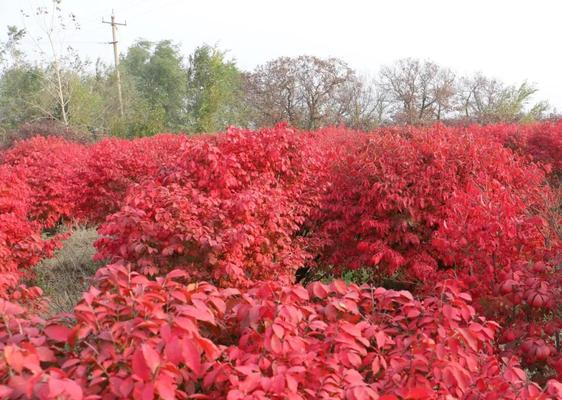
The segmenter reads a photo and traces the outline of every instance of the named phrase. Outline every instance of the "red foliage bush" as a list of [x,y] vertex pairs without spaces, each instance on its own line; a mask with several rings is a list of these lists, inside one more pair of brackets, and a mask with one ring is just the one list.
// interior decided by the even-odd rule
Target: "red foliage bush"
[[3,159],[4,165],[20,172],[29,190],[27,195],[28,209],[27,213],[30,220],[37,221],[45,228],[51,228],[64,221],[73,219],[75,214],[73,197],[76,187],[82,183],[76,181],[76,173],[84,164],[86,157],[86,150],[84,146],[55,137],[47,138],[38,136],[20,143],[5,153]]
[[521,125],[517,124],[501,124],[481,126],[472,126],[467,129],[475,135],[480,135],[496,140],[505,146],[520,154],[528,156],[535,161],[543,164],[547,166],[554,183],[559,184],[562,177],[562,120],[555,122],[546,122]]
[[409,278],[426,279],[437,270],[438,262],[450,267],[474,268],[476,264],[487,267],[493,265],[493,258],[501,258],[503,264],[516,261],[523,257],[540,258],[549,252],[543,235],[554,236],[543,224],[541,214],[545,209],[544,196],[554,197],[544,182],[544,176],[539,169],[518,160],[513,154],[490,141],[467,134],[463,136],[442,126],[429,129],[404,131],[407,137],[400,137],[393,132],[366,136],[335,162],[330,175],[331,185],[318,214],[313,221],[315,233],[324,247],[321,252],[322,264],[335,266],[335,271],[373,265],[384,276],[392,275],[400,268],[408,271]]
[[[115,141],[121,145],[105,148],[106,142],[90,147],[73,143],[58,137],[37,137],[17,143],[14,147],[2,153],[2,163],[0,167],[0,273],[8,273],[0,277],[0,286],[14,287],[20,277],[28,274],[30,268],[43,258],[50,256],[65,235],[57,234],[45,240],[42,235],[45,230],[54,230],[61,224],[79,218],[88,222],[94,222],[120,206],[127,190],[134,182],[156,172],[163,161],[176,156],[177,149],[184,138],[163,135],[155,139],[136,142]],[[114,164],[108,163],[104,169],[98,159],[100,152],[113,160]],[[104,209],[108,203],[113,206],[108,210]],[[86,206],[92,206],[86,211],[82,212]]]
[[301,266],[309,255],[304,249],[300,229],[319,193],[322,183],[314,183],[320,169],[317,153],[310,144],[312,136],[298,133],[286,127],[279,127],[275,129],[252,132],[232,130],[223,135],[185,144],[174,166],[162,173],[157,179],[148,181],[131,191],[120,211],[109,217],[98,231],[105,236],[96,243],[99,250],[97,257],[114,261],[122,260],[133,262],[140,267],[142,272],[151,275],[165,272],[178,267],[186,270],[196,279],[210,280],[223,284],[228,282],[245,286],[257,279],[277,279],[290,284],[297,268]]
[[22,218],[27,218],[28,206],[27,200],[30,195],[30,190],[25,181],[23,172],[21,169],[17,169],[4,165],[0,165],[0,214],[12,214]]
[[41,236],[41,223],[29,219],[31,206],[30,201],[32,191],[26,182],[26,177],[22,168],[13,168],[7,165],[0,165],[0,297],[6,297],[8,290],[17,286],[19,279],[27,273],[29,268],[46,256],[50,256],[58,242],[57,240],[44,240]]
[[[546,326],[560,327],[560,306],[553,300],[562,297],[559,267],[560,239],[546,220],[549,201],[555,197],[541,170],[485,137],[438,126],[430,129],[389,129],[356,140],[334,164],[330,175],[331,185],[316,216],[312,220],[313,242],[317,247],[317,266],[337,276],[350,269],[370,268],[377,282],[388,282],[410,288],[418,293],[434,293],[435,282],[450,278],[458,279],[475,298],[481,312],[510,327],[514,321],[506,311],[510,306],[516,316],[519,334],[512,338],[511,347],[517,347],[526,338],[541,339],[551,350],[547,363],[553,367],[560,359],[560,346],[555,346],[555,336],[541,330]],[[522,291],[527,294],[524,301],[498,296],[497,289],[513,273],[518,276]],[[551,273],[540,275],[527,265],[545,264]]]
[[46,241],[42,239],[36,225],[16,217],[12,214],[0,214],[0,272],[7,272],[22,273],[34,265],[44,257],[50,255],[52,250]]
[[91,146],[83,166],[77,172],[78,185],[75,189],[73,200],[76,204],[76,212],[75,217],[87,221],[99,223],[103,221],[106,216],[119,210],[130,187],[156,175],[162,168],[176,158],[181,145],[188,139],[178,135],[158,135],[158,136],[130,141],[119,139],[109,139],[103,140]]
[[[0,156],[0,341],[0,398],[165,398],[289,399],[562,398],[562,360],[560,349],[562,278],[557,190],[546,185],[544,169],[551,181],[559,169],[560,127],[559,123],[523,126],[386,128],[367,134],[334,129],[299,133],[283,125],[255,132],[232,129],[224,134],[195,137],[164,135],[133,141],[107,140],[91,145],[77,145],[58,138],[37,138],[21,142]],[[74,219],[101,225],[98,257],[115,262],[99,272],[97,285],[89,290],[73,313],[44,320],[36,316],[42,306],[41,290],[20,285],[32,266],[58,246],[60,235],[45,240],[45,234]],[[314,283],[305,288],[294,284],[296,269],[305,267],[337,276],[364,266],[370,269],[375,283],[410,289],[412,293],[368,286]]]
[[218,289],[206,283],[187,284],[184,271],[176,271],[152,281],[122,265],[114,265],[99,271],[99,289],[90,289],[75,311],[76,323],[67,328],[62,321],[23,320],[26,311],[11,303],[0,303],[6,317],[0,327],[0,375],[5,383],[0,389],[4,397],[16,398],[21,395],[42,399],[59,396],[71,399],[94,398],[187,398],[232,399],[384,399],[461,398],[546,399],[560,393],[560,385],[554,381],[548,382],[546,394],[533,384],[527,383],[525,373],[514,361],[503,361],[494,354],[493,340],[498,325],[476,316],[468,295],[449,283],[438,285],[439,296],[417,301],[407,292],[345,285],[340,280],[329,284],[313,283],[306,289],[300,286],[285,286],[272,282],[257,283],[254,288],[241,292],[236,289]]

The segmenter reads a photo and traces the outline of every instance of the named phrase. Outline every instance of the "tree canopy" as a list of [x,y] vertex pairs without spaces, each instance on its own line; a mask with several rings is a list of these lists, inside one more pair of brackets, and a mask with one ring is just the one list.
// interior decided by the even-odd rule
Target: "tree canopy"
[[452,70],[428,60],[406,58],[381,67],[378,75],[373,80],[361,75],[343,60],[305,55],[294,57],[280,57],[257,66],[252,71],[242,71],[225,50],[204,43],[185,56],[180,45],[170,40],[153,42],[141,39],[129,47],[121,57],[119,66],[123,91],[124,114],[120,116],[116,85],[115,68],[98,60],[94,63],[81,59],[76,50],[70,47],[60,50],[54,31],[79,29],[64,22],[63,13],[58,5],[51,10],[41,9],[40,16],[57,16],[48,20],[44,30],[50,44],[39,53],[41,58],[30,60],[20,44],[29,36],[25,29],[9,25],[5,40],[0,42],[0,130],[16,129],[24,123],[42,120],[57,121],[64,125],[86,131],[93,131],[128,137],[149,135],[159,132],[216,132],[231,126],[257,128],[285,121],[298,128],[315,129],[325,126],[342,124],[355,129],[368,130],[387,123],[424,124],[439,121],[464,121],[485,123],[529,121],[544,118],[549,112],[548,103],[534,101],[538,88],[527,82],[508,84],[480,73],[461,77]]

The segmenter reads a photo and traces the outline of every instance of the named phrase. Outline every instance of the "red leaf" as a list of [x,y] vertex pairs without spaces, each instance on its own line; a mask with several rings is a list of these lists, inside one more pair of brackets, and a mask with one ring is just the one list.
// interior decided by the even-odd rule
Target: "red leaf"
[[197,347],[192,339],[185,338],[182,342],[183,351],[182,352],[186,366],[187,366],[195,373],[198,378],[202,372],[202,369],[200,353]]
[[81,387],[77,383],[72,380],[68,379],[65,379],[61,381],[65,394],[67,395],[69,399],[74,400],[82,400],[83,398],[83,392]]
[[141,380],[147,381],[151,379],[151,372],[148,366],[146,361],[141,347],[136,349],[133,355],[132,362],[132,372],[138,376]]
[[64,342],[68,341],[69,336],[72,330],[67,327],[62,325],[48,325],[44,330],[46,336],[55,341],[60,342]]
[[24,357],[21,352],[16,346],[12,345],[6,345],[4,348],[4,357],[8,365],[12,368],[18,373],[21,373],[23,368],[24,362]]
[[173,381],[169,376],[161,374],[155,382],[155,388],[159,396],[164,400],[172,400],[176,399],[175,390],[175,385]]
[[153,374],[154,374],[160,365],[160,357],[159,353],[154,350],[149,344],[143,343],[141,346],[142,353],[147,365]]
[[9,387],[4,385],[0,385],[0,398],[4,398],[6,399],[10,398],[11,394],[13,393],[13,389],[12,389]]
[[405,395],[404,397],[407,399],[417,400],[418,399],[426,399],[431,398],[434,394],[433,390],[423,387],[416,387],[418,388],[413,388],[408,390]]

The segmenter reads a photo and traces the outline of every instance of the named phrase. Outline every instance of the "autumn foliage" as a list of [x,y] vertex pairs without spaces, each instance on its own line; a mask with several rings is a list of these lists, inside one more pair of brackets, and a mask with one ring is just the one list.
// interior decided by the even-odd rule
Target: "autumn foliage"
[[[389,127],[366,133],[333,128],[304,133],[283,125],[257,131],[230,129],[222,134],[197,136],[163,135],[131,141],[108,139],[86,146],[55,137],[26,139],[0,155],[0,398],[76,399],[152,398],[173,399],[429,399],[433,398],[498,399],[562,399],[562,358],[560,346],[562,282],[559,189],[562,123],[525,125],[502,125],[459,127]],[[98,226],[97,258],[107,262],[72,313],[43,319],[41,290],[22,284],[32,273],[32,267],[60,246],[65,226],[75,221]],[[366,285],[344,283],[341,279],[365,269],[370,277]]]
[[314,135],[297,134],[289,128],[256,132],[230,131],[225,134],[187,143],[180,149],[177,159],[156,176],[131,190],[119,211],[108,217],[99,230],[104,237],[97,244],[100,259],[132,261],[144,274],[153,275],[179,267],[186,270],[194,279],[211,280],[222,285],[248,286],[256,279],[273,279],[288,283],[292,282],[297,267],[302,266],[310,255],[304,248],[305,242],[298,233],[318,198],[323,183],[316,180],[320,175],[320,161],[312,146]]

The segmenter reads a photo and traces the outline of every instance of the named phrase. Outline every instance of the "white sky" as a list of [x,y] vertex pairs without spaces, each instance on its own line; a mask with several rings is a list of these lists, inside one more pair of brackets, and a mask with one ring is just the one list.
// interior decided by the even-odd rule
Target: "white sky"
[[[82,29],[66,40],[82,54],[93,60],[99,57],[107,61],[113,60],[111,45],[97,43],[111,40],[110,26],[101,23],[102,16],[108,19],[113,8],[119,21],[127,20],[127,26],[119,29],[120,48],[124,50],[138,38],[153,40],[171,39],[180,44],[186,55],[202,43],[217,44],[235,58],[241,68],[248,69],[275,57],[305,54],[340,57],[361,73],[375,75],[380,66],[408,56],[432,60],[461,74],[480,71],[509,83],[518,83],[525,79],[541,88],[535,99],[545,99],[562,111],[562,1],[552,0],[517,1],[487,0],[393,0],[379,1],[285,0],[281,1],[253,0],[208,0],[192,1],[170,0],[62,0],[64,11],[76,13]],[[0,34],[5,38],[5,26],[9,24],[21,25],[20,8],[30,10],[42,0],[0,0]]]

